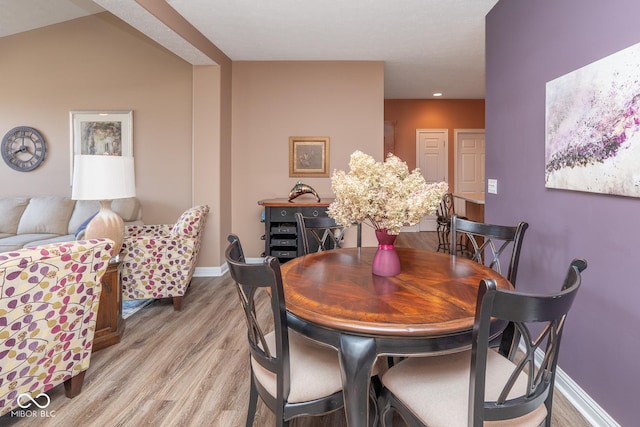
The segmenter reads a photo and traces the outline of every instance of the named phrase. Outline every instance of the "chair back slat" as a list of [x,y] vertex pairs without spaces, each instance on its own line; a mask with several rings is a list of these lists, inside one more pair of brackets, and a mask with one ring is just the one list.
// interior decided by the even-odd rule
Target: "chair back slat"
[[247,329],[247,337],[249,345],[251,377],[249,392],[246,426],[254,425],[258,397],[275,414],[273,425],[286,426],[292,419],[303,416],[326,414],[342,408],[344,403],[338,354],[336,350],[319,344],[300,333],[289,329],[280,264],[277,258],[269,256],[258,262],[246,261],[239,239],[234,233],[228,236],[229,245],[224,253],[231,277],[235,283]]
[[[481,281],[474,324],[471,363],[469,399],[469,425],[482,426],[484,421],[491,421],[515,418],[525,415],[544,403],[547,407],[548,416],[547,425],[550,423],[553,389],[560,344],[567,315],[574,301],[581,282],[581,273],[586,267],[586,261],[577,258],[571,263],[561,290],[557,293],[549,295],[525,294],[497,289],[496,282],[490,279]],[[490,324],[497,319],[505,320],[514,324],[524,344],[522,358],[515,361],[513,369],[499,395],[495,401],[485,402],[486,366],[489,348]],[[515,393],[518,381],[522,381],[522,376],[526,377],[525,394]],[[534,359],[536,351],[544,353],[543,361],[537,366]]]
[[454,215],[451,221],[451,245],[455,248],[455,242],[459,240],[461,235],[465,236],[472,248],[469,256],[474,260],[488,266],[503,275],[500,259],[508,261],[508,269],[505,276],[515,287],[521,249],[525,233],[529,223],[521,222],[516,226],[495,225],[471,221]]
[[453,197],[452,193],[445,193],[443,196],[439,206],[438,206],[436,214],[439,220],[441,217],[443,221],[450,222],[452,216],[456,214],[454,204]]
[[[445,193],[436,212],[436,230],[438,238],[438,246],[437,251],[441,250],[445,253],[452,253],[450,241],[451,222],[453,217],[457,216],[455,208],[454,197],[452,193]],[[453,253],[463,249],[461,236],[453,247],[454,247]],[[461,218],[466,219],[466,217],[458,217]]]
[[[342,247],[344,237],[347,227],[337,224],[334,218],[321,216],[316,217],[304,216],[299,211],[295,215],[302,244],[304,254],[308,254],[312,252],[319,252]],[[361,247],[361,225],[357,223],[357,246]]]
[[[279,388],[285,397],[288,395],[289,355],[288,334],[288,327],[279,261],[273,257],[267,257],[260,263],[246,263],[240,242],[236,235],[231,234],[228,238],[230,244],[224,253],[231,277],[235,282],[247,329],[247,334],[251,354],[256,362],[277,375]],[[265,295],[270,301],[272,319],[261,319],[256,314],[256,306]],[[267,331],[275,331],[275,348],[270,347],[265,337]]]

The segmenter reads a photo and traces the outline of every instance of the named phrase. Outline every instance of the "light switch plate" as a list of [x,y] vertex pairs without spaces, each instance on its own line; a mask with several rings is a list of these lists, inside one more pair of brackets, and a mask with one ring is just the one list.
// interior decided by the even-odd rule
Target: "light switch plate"
[[487,189],[488,193],[493,194],[497,194],[498,190],[497,189],[497,180],[495,179],[488,179],[487,182]]

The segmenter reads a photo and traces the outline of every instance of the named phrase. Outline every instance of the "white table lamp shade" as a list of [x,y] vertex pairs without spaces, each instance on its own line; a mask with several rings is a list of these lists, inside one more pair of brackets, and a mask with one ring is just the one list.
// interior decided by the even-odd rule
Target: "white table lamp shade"
[[85,239],[100,238],[108,238],[114,241],[113,256],[119,253],[122,245],[124,232],[124,223],[121,217],[111,210],[111,200],[135,196],[134,161],[132,156],[88,155],[75,155],[74,160],[74,168],[72,194],[72,200],[95,200],[100,201],[101,207],[98,213],[87,226],[85,233]]
[[131,197],[135,196],[134,161],[132,156],[88,155],[75,155],[74,160],[74,168],[72,190],[72,200],[110,200]]

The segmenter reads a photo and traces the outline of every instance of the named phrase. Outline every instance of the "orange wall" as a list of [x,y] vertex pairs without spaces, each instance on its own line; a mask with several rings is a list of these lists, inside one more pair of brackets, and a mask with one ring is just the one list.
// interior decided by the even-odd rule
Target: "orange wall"
[[395,155],[406,161],[410,169],[416,168],[416,129],[448,129],[449,151],[449,180],[450,188],[454,188],[454,129],[485,129],[485,100],[432,100],[386,99],[384,103],[384,121],[397,121],[395,140]]

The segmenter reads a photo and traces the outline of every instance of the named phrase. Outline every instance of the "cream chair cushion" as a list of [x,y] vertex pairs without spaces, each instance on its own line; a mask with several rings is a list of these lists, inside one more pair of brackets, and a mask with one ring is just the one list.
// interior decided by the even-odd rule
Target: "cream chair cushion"
[[[467,351],[448,355],[428,357],[416,357],[408,358],[392,368],[382,377],[382,383],[424,423],[430,427],[466,427],[468,423],[468,409],[471,351]],[[485,401],[495,401],[515,368],[513,363],[493,350],[489,350],[487,360]],[[539,408],[520,418],[503,421],[486,421],[483,425],[494,427],[539,426],[548,414],[543,403]],[[527,385],[527,376],[520,374],[508,398],[524,395]]]
[[[337,350],[320,344],[305,337],[289,329],[290,365],[290,393],[287,399],[289,403],[305,402],[330,395],[342,389],[342,384],[338,354]],[[264,368],[252,358],[251,362],[256,380],[275,398],[277,387],[276,374]],[[264,335],[271,353],[275,352],[275,332]]]

